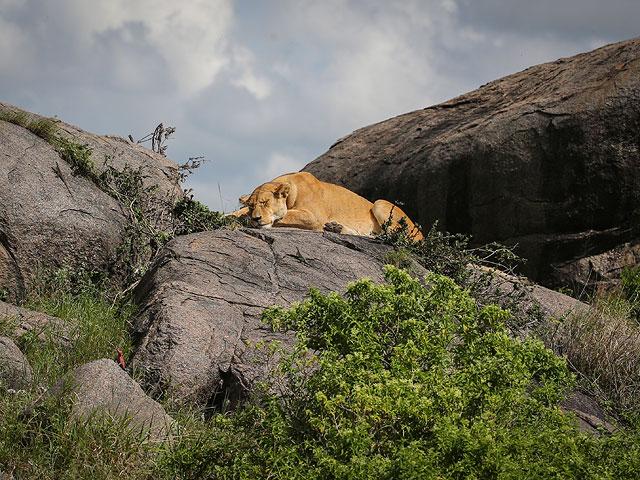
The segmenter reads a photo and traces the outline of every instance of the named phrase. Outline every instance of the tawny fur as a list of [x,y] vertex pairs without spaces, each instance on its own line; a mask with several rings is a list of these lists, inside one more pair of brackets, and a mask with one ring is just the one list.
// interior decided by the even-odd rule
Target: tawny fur
[[261,228],[280,227],[292,227],[315,231],[334,230],[349,234],[370,236],[381,232],[381,225],[392,216],[392,228],[398,227],[400,218],[405,216],[409,229],[414,235],[414,240],[420,240],[422,236],[408,216],[398,207],[385,200],[378,200],[373,203],[351,191],[340,186],[320,181],[310,173],[300,172],[283,175],[256,188],[251,195],[239,199],[245,207],[229,214],[238,217],[246,215],[254,226]]

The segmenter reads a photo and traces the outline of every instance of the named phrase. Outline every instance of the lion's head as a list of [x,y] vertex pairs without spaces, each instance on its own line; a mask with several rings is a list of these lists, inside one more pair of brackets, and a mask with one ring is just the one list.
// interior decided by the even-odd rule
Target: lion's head
[[248,215],[253,225],[259,228],[269,228],[276,222],[284,217],[287,212],[287,200],[290,190],[290,185],[287,183],[280,184],[272,182],[268,182],[256,188],[250,196],[242,197],[238,200],[249,209]]

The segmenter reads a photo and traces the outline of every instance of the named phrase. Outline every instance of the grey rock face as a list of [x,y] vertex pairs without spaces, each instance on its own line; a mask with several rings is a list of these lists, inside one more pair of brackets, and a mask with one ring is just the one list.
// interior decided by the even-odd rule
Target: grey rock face
[[[76,419],[87,418],[93,414],[108,413],[114,416],[122,416],[131,418],[130,426],[147,432],[151,441],[163,441],[170,433],[173,419],[167,415],[162,406],[146,395],[135,381],[113,361],[108,359],[101,359],[78,367],[70,374],[70,378],[64,378],[49,391],[49,395],[57,395],[64,394],[73,395],[72,417]],[[69,379],[73,390],[68,391],[63,388]]]
[[[21,296],[34,277],[38,268],[79,264],[83,261],[98,268],[106,268],[121,239],[121,231],[125,222],[125,218],[117,201],[97,188],[86,178],[73,175],[69,166],[48,143],[22,127],[0,121],[0,143],[3,147],[0,174],[0,288],[6,289],[13,298]],[[58,168],[63,178],[57,174]]]
[[339,140],[324,154],[304,168],[322,180],[342,185],[371,200],[381,198],[404,203],[403,208],[411,218],[428,228],[438,219],[440,226],[448,231],[470,233],[478,245],[494,241],[518,246],[517,252],[528,260],[523,272],[537,282],[553,286],[585,283],[584,274],[563,267],[580,259],[609,251],[627,242],[638,243],[640,232],[640,39],[636,38],[573,57],[537,66],[490,83],[474,91],[439,105],[409,113],[359,130]]
[[[178,182],[178,165],[168,158],[117,135],[97,135],[83,130],[75,126],[56,119],[56,124],[62,136],[76,143],[86,144],[93,150],[92,157],[96,167],[101,170],[105,168],[104,162],[119,170],[123,170],[125,166],[141,170],[145,186],[157,186],[161,198],[177,196],[183,195]],[[45,118],[39,115],[27,112],[20,108],[0,101],[0,111],[23,112],[31,119],[35,120]]]
[[174,400],[211,406],[221,401],[220,395],[230,395],[232,403],[264,376],[270,365],[269,357],[254,347],[261,342],[280,341],[285,347],[293,344],[292,336],[272,332],[260,319],[262,309],[275,304],[285,306],[304,299],[310,287],[315,286],[324,292],[343,290],[349,282],[366,277],[382,282],[382,256],[390,248],[366,238],[282,228],[265,230],[231,231],[220,230],[179,237],[170,242],[157,259],[154,266],[141,281],[136,293],[136,302],[142,306],[132,325],[132,332],[135,342],[132,364],[147,373],[144,385],[149,389],[168,390]]
[[[283,348],[290,348],[294,341],[293,335],[272,332],[260,319],[262,309],[277,304],[285,307],[304,299],[310,287],[315,286],[324,292],[335,291],[342,292],[348,283],[366,277],[376,282],[383,281],[384,256],[391,248],[370,238],[281,228],[265,230],[229,231],[221,230],[178,237],[168,244],[137,288],[136,301],[141,307],[130,328],[135,341],[131,362],[134,368],[146,373],[142,385],[153,396],[167,391],[174,401],[219,407],[226,396],[232,405],[263,379],[275,360],[254,346],[272,340],[281,341]],[[544,318],[557,318],[584,307],[580,302],[541,287],[526,286],[526,302],[522,303],[523,311],[539,302]],[[489,288],[499,296],[508,295],[519,283],[515,277],[497,274]],[[414,265],[414,276],[423,277],[426,271]]]
[[0,336],[0,385],[8,389],[20,390],[28,389],[31,385],[33,381],[33,372],[27,360],[22,353],[9,337]]
[[[73,174],[70,167],[50,144],[23,127],[0,120],[0,289],[8,292],[10,300],[20,299],[40,268],[76,267],[85,264],[104,271],[113,264],[117,247],[121,243],[126,217],[119,202],[99,189],[89,179]],[[146,183],[158,185],[158,198],[169,202],[178,196],[177,166],[166,158],[115,137],[100,137],[58,121],[59,132],[77,143],[88,143],[94,150],[92,158],[97,167],[103,167],[104,156],[108,155],[113,166],[122,169],[126,163],[134,168],[141,167]],[[0,102],[0,112],[21,110]],[[32,119],[41,118],[25,112]]]

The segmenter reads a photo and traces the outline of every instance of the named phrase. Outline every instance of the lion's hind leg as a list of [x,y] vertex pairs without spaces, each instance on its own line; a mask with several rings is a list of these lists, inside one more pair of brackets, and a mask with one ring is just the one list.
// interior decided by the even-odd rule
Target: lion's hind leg
[[383,223],[391,221],[391,227],[395,229],[400,226],[400,221],[403,217],[407,224],[409,234],[416,240],[424,238],[415,225],[402,209],[388,201],[380,199],[375,202],[372,208],[372,212],[380,226],[380,232]]

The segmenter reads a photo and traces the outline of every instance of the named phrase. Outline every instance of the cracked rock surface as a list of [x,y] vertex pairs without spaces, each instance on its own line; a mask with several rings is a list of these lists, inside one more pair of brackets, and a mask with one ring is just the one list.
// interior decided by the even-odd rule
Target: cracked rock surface
[[474,91],[441,104],[402,115],[359,130],[337,141],[330,150],[303,168],[323,180],[344,186],[373,201],[380,198],[404,203],[402,207],[413,220],[428,228],[438,219],[441,229],[472,234],[477,245],[495,241],[518,246],[517,253],[528,259],[523,272],[538,283],[553,286],[565,285],[579,287],[589,281],[605,279],[619,270],[621,262],[606,255],[606,261],[582,262],[578,260],[614,251],[626,243],[624,257],[637,257],[640,239],[640,37],[580,55],[537,66],[487,84]]
[[[275,333],[260,320],[263,309],[272,305],[289,306],[304,299],[312,285],[324,293],[332,291],[343,292],[348,283],[365,277],[377,282],[384,282],[383,269],[385,256],[392,248],[371,238],[286,228],[238,231],[220,230],[178,237],[167,244],[136,289],[135,296],[139,309],[129,329],[135,342],[129,364],[142,375],[142,385],[151,396],[157,398],[164,393],[178,403],[217,407],[227,400],[232,406],[264,378],[276,359],[257,347],[263,342],[279,341],[285,349],[293,347],[294,334]],[[524,285],[528,295],[522,305],[523,312],[536,303],[545,319],[560,319],[569,312],[586,308],[581,302],[540,286]],[[504,296],[517,287],[518,278],[497,273],[489,290]],[[415,263],[412,269],[414,277],[423,278],[427,271]]]
[[232,397],[232,402],[262,379],[274,360],[254,347],[261,342],[280,341],[285,347],[293,345],[293,335],[275,333],[260,320],[262,309],[274,305],[289,306],[294,302],[303,300],[312,285],[324,292],[343,291],[348,283],[366,277],[378,282],[383,280],[382,259],[389,247],[367,238],[283,228],[278,229],[237,231],[220,230],[178,237],[168,244],[137,288],[135,301],[141,307],[130,328],[135,342],[132,360],[133,368],[145,373],[143,384],[154,396],[166,391],[178,402],[214,406],[222,394]]

